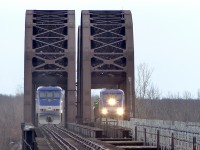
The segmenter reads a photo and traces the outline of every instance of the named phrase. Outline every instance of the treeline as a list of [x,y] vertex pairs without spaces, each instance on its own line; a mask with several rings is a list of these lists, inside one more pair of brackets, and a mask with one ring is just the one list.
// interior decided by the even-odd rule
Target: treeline
[[135,104],[135,108],[136,118],[147,119],[166,120],[174,121],[191,122],[200,122],[200,100],[185,100],[171,99],[161,100],[157,100],[139,99],[141,100],[136,100]]
[[0,94],[0,149],[4,150],[11,149],[20,149],[21,128],[21,123],[23,120],[23,94],[18,94],[14,96],[12,96],[4,95]]

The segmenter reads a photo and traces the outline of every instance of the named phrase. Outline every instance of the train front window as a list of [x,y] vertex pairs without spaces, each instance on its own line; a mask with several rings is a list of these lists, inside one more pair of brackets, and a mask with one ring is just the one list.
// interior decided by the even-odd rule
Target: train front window
[[120,105],[121,105],[122,99],[121,101],[122,97],[120,94],[116,93],[112,94],[114,93],[109,93],[107,94],[106,94],[102,97],[104,97],[103,100],[104,98],[103,102],[104,101],[106,106],[112,107],[116,107]]
[[47,91],[47,97],[49,98],[53,98],[53,92],[49,91]]
[[56,92],[58,91],[54,92],[54,98],[60,98],[60,92]]
[[46,98],[46,92],[40,92],[39,94],[40,98],[43,98],[41,99]]

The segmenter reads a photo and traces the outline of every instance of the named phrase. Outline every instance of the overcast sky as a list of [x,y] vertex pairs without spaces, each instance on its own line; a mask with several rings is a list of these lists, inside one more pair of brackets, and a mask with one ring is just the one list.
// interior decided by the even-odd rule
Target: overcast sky
[[0,41],[1,45],[0,52],[0,93],[5,94],[16,94],[17,88],[23,85],[24,75],[24,31],[25,13],[26,9],[37,9],[44,10],[48,9],[55,10],[76,10],[76,26],[80,25],[80,18],[81,10],[131,10],[133,19],[134,39],[135,61],[135,65],[142,63],[147,63],[153,70],[152,81],[161,91],[164,96],[168,91],[174,93],[179,92],[181,95],[185,90],[189,91],[196,97],[198,88],[200,88],[200,0],[127,0],[51,0],[0,0]]

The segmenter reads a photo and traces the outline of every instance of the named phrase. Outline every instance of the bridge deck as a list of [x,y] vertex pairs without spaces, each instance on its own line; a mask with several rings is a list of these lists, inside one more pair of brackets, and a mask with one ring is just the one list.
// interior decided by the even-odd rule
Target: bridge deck
[[105,141],[132,141],[132,138],[97,138],[98,140]]
[[116,147],[121,148],[127,150],[157,150],[157,147],[155,146],[118,146]]
[[40,137],[37,137],[36,140],[38,150],[49,150],[50,148],[45,139]]
[[107,143],[117,146],[125,145],[128,146],[142,146],[145,144],[141,141],[104,141]]

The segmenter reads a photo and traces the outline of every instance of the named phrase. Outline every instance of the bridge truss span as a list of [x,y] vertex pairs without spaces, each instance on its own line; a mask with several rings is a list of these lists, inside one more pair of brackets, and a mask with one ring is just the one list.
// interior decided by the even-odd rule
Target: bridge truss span
[[78,115],[85,121],[90,120],[91,116],[91,112],[87,110],[91,110],[91,93],[90,89],[109,88],[117,89],[116,88],[122,89],[125,93],[126,114],[125,118],[129,119],[131,113],[133,116],[134,108],[134,61],[133,38],[132,17],[130,11],[122,10],[124,11],[103,11],[83,10],[81,17],[81,25],[79,28],[78,58],[80,63],[78,63],[78,86],[81,92],[79,93],[80,99],[80,104],[82,108]]
[[37,120],[35,108],[36,91],[37,87],[42,86],[58,86],[62,87],[65,91],[65,105],[66,111],[64,116],[66,121],[74,121],[75,116],[73,116],[75,113],[75,82],[75,12],[72,10],[26,10],[25,35],[25,58],[24,87],[25,91],[24,102],[24,122],[31,122],[35,125]]

